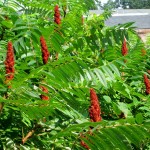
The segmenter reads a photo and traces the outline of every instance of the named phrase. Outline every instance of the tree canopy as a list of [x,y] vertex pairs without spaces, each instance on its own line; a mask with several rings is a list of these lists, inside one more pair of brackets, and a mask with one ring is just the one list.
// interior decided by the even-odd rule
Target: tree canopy
[[114,0],[116,1],[112,0],[108,0],[108,2],[103,6],[105,7],[109,7],[116,8],[121,7],[125,9],[129,9],[127,8],[132,9],[150,9],[150,1],[148,0]]

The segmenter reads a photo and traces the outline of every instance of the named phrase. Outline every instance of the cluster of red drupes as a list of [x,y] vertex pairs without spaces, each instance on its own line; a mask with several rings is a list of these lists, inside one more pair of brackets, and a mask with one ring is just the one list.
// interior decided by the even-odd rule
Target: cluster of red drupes
[[97,122],[102,120],[102,119],[101,115],[100,117],[101,111],[99,103],[98,98],[94,90],[94,89],[91,88],[90,91],[90,96],[91,104],[89,110],[89,115],[92,123],[93,122]]
[[148,75],[144,74],[144,81],[146,89],[145,93],[148,95],[150,94],[150,81],[147,76]]
[[59,25],[60,23],[61,25],[61,20],[60,15],[59,6],[57,4],[54,9],[54,13],[55,11],[54,16],[54,22]]
[[12,42],[9,41],[7,45],[7,52],[6,59],[4,63],[5,63],[6,75],[6,83],[12,80],[14,77],[15,70],[14,67],[15,62],[14,55],[13,47]]
[[[90,101],[89,114],[91,122],[98,122],[102,120],[101,114],[101,110],[97,95],[95,91],[93,91],[95,90],[91,88],[90,91]],[[85,148],[89,150],[89,148],[87,144],[83,141],[81,141],[80,144]],[[84,138],[84,136],[80,136],[83,138]]]
[[48,61],[50,53],[49,52],[47,47],[46,42],[43,36],[41,36],[40,39],[41,46],[42,54],[43,63],[46,64]]
[[128,50],[126,42],[126,39],[124,39],[122,46],[122,55],[124,56],[128,54]]

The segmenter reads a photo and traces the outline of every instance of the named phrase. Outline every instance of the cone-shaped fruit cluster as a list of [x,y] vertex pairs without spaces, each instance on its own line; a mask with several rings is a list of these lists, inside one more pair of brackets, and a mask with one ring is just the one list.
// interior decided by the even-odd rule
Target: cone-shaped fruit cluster
[[[101,113],[101,111],[99,103],[98,98],[95,91],[93,91],[95,90],[91,88],[90,91],[90,100],[91,104],[89,110],[89,115],[92,123],[93,122],[97,122],[102,120]],[[80,144],[85,148],[88,150],[89,150],[89,148],[87,144],[83,141],[81,140]],[[81,137],[83,138],[87,138],[86,137],[82,135]]]
[[7,50],[6,59],[4,63],[5,63],[6,75],[6,82],[8,82],[14,78],[15,69],[14,68],[15,61],[14,58],[14,54],[12,42],[8,42],[7,46]]
[[61,20],[60,15],[59,6],[57,4],[54,9],[54,22],[59,25],[60,23],[61,25]]
[[101,113],[101,111],[99,103],[98,98],[95,91],[93,91],[95,90],[91,88],[90,91],[90,98],[91,104],[89,109],[89,113],[91,121],[93,122],[97,122],[102,120]]
[[128,50],[125,38],[122,45],[122,55],[124,56],[128,54]]
[[150,94],[150,81],[147,76],[148,75],[144,74],[144,81],[146,89],[145,93],[148,95]]
[[48,61],[50,53],[49,52],[47,47],[46,42],[43,36],[41,36],[40,39],[41,46],[42,54],[43,63],[46,64]]

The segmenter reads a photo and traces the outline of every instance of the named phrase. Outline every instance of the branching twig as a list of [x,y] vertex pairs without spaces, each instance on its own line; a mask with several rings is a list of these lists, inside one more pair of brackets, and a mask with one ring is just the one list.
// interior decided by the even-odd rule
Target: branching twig
[[3,101],[1,104],[0,102],[0,113],[1,115],[4,105]]
[[[0,105],[0,115],[2,113],[4,106],[4,102],[1,102]],[[4,95],[4,99],[7,99],[8,97],[7,91]]]
[[30,131],[29,131],[25,137],[23,136],[22,140],[22,144],[24,144],[34,133],[37,129],[41,128],[43,127],[39,124],[36,124],[34,128]]
[[35,131],[33,128],[31,131],[29,131],[27,135],[22,139],[22,143],[24,144],[33,134]]

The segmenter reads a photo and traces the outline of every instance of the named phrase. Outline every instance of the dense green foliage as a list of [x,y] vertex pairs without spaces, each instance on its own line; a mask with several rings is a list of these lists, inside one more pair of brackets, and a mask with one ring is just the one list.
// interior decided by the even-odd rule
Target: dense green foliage
[[[150,96],[145,94],[145,87],[143,79],[144,74],[150,77],[148,73],[150,61],[149,52],[150,46],[143,43],[136,33],[131,23],[110,27],[105,26],[104,22],[111,14],[106,11],[99,16],[88,16],[87,10],[90,6],[85,4],[84,0],[79,2],[61,0],[57,1],[53,0],[33,0],[32,2],[20,0],[10,0],[0,4],[0,68],[1,72],[0,79],[0,103],[4,106],[0,114],[0,149],[11,150],[28,150],[32,149],[59,150],[67,149],[78,150],[85,149],[80,144],[81,139],[93,150],[105,150],[119,149],[123,150],[130,149],[149,149],[150,137],[150,108]],[[5,81],[5,67],[4,63],[6,56],[8,41],[12,41],[15,53],[15,74],[14,79],[10,82],[11,88],[9,88]],[[89,88],[94,88],[98,96],[101,107],[103,120],[100,122],[90,122],[88,111],[90,104]],[[50,58],[47,64],[43,65],[40,41],[40,36],[44,36],[46,40],[50,54]],[[60,8],[62,18],[60,26],[54,23],[54,8],[57,3]],[[48,101],[41,100],[40,95],[45,94],[39,87],[40,85],[45,86],[48,90],[47,96],[51,99]],[[128,54],[122,57],[121,49],[124,38],[127,38]],[[63,5],[67,6],[67,15],[64,17]],[[31,138],[27,138],[25,142],[22,141],[29,133]],[[82,23],[82,14],[87,14],[87,15]],[[58,59],[55,57],[58,53]],[[84,139],[81,135],[85,135]]]

